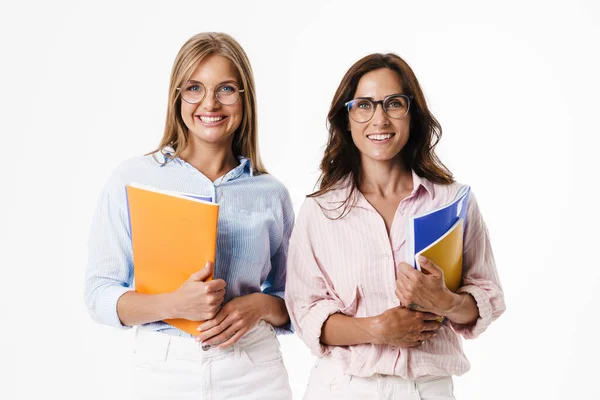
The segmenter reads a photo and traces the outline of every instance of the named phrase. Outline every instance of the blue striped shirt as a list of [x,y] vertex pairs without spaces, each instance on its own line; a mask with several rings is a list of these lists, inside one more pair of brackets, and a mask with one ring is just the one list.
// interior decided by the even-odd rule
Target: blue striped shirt
[[[248,158],[241,158],[238,166],[214,182],[179,157],[164,165],[165,157],[159,152],[152,155],[136,157],[122,163],[111,175],[100,197],[92,223],[88,244],[88,261],[85,279],[84,297],[89,313],[95,321],[115,327],[129,328],[120,322],[116,307],[119,297],[128,291],[134,290],[132,245],[129,225],[125,185],[135,182],[162,189],[211,196],[219,205],[217,252],[215,263],[215,278],[224,279],[227,283],[225,303],[235,297],[259,292],[284,298],[288,244],[294,220],[293,207],[287,190],[278,180],[268,174],[254,175]],[[161,331],[168,334],[182,336],[191,335],[160,321],[143,325],[142,329]],[[277,329],[279,334],[290,330],[290,324]]]

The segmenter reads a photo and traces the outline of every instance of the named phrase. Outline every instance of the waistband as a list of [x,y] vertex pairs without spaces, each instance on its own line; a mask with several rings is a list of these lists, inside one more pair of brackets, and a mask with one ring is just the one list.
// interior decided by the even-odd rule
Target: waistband
[[215,346],[203,346],[192,337],[176,336],[171,335],[157,331],[153,331],[137,327],[135,337],[136,347],[152,348],[158,352],[167,351],[172,354],[176,353],[187,354],[194,353],[196,358],[206,359],[223,356],[235,352],[237,353],[261,341],[268,340],[277,340],[274,328],[267,322],[260,320],[258,324],[250,330],[237,342],[232,345],[222,349]]

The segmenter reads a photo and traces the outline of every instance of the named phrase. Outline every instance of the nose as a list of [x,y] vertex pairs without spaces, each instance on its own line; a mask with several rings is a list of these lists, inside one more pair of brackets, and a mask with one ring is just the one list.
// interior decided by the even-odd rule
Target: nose
[[375,126],[385,126],[389,123],[389,119],[383,108],[383,104],[379,103],[377,103],[376,105],[375,103],[375,108],[373,117],[371,121]]
[[207,110],[212,110],[217,108],[219,104],[213,91],[207,91],[207,92],[204,98],[201,103],[202,107]]

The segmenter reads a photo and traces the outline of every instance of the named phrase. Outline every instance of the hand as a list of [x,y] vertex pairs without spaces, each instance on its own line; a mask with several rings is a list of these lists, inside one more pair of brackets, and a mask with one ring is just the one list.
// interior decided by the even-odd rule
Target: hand
[[435,320],[439,317],[435,314],[412,311],[402,307],[394,307],[377,316],[373,328],[375,339],[374,343],[386,344],[398,347],[406,348],[419,346],[425,341],[435,336],[438,329],[441,327],[441,323]]
[[421,267],[421,271],[416,270],[410,265],[406,263],[400,263],[398,266],[398,278],[396,281],[396,295],[402,304],[408,308],[413,310],[433,313],[438,315],[443,316],[449,308],[452,301],[452,293],[447,288],[445,284],[443,271],[430,260],[424,257],[420,256],[419,260]]
[[208,282],[203,282],[213,273],[213,263],[207,262],[206,266],[199,271],[191,275],[189,279],[183,283],[181,287],[172,293],[175,299],[175,311],[176,317],[196,321],[202,321],[211,319],[216,315],[224,300],[226,282],[221,279],[212,280]]
[[263,317],[263,309],[260,297],[263,293],[255,293],[253,294],[237,297],[225,304],[214,318],[199,325],[198,329],[201,333],[195,340],[205,345],[209,345],[218,344],[217,348],[225,348],[235,343],[244,336],[244,334],[257,324]]

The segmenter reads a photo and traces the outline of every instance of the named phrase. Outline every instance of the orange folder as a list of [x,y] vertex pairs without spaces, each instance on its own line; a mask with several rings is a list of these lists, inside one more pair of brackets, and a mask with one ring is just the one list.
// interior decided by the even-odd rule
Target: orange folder
[[[179,288],[191,275],[204,267],[208,261],[215,263],[219,204],[203,200],[197,195],[166,191],[135,183],[126,186],[132,242],[135,288],[137,292],[151,294],[171,292]],[[182,319],[171,319],[163,321],[193,335],[198,335],[197,327],[201,321],[193,321]],[[213,279],[212,274],[207,280]]]

